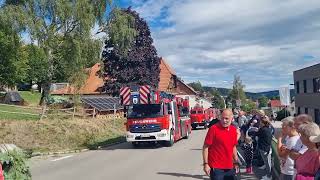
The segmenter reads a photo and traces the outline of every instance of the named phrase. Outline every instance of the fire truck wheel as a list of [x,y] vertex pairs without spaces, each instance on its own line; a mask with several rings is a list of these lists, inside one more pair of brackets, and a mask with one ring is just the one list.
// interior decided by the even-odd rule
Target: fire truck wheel
[[165,144],[165,146],[169,147],[173,146],[174,142],[173,130],[172,132],[171,130],[170,135],[170,141],[166,141]]
[[132,144],[134,148],[138,148],[140,145],[140,143],[138,142],[132,142]]

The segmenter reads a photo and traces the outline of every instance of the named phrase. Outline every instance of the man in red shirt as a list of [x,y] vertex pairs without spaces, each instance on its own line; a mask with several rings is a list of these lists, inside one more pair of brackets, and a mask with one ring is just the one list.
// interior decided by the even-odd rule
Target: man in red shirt
[[234,126],[230,126],[233,119],[233,114],[231,109],[226,109],[222,112],[222,116],[220,121],[214,125],[209,129],[204,142],[203,149],[203,161],[204,171],[207,175],[211,177],[211,180],[232,180],[236,179],[235,176],[234,162],[238,162],[238,158],[236,153],[237,151],[236,147],[237,143],[237,130]]

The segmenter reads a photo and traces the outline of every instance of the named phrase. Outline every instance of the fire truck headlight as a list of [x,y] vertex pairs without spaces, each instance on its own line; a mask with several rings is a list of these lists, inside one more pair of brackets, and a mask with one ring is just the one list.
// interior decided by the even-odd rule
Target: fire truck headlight
[[132,135],[128,134],[127,137],[128,138],[134,138],[134,135]]
[[168,134],[164,133],[160,133],[159,132],[158,137],[164,137]]

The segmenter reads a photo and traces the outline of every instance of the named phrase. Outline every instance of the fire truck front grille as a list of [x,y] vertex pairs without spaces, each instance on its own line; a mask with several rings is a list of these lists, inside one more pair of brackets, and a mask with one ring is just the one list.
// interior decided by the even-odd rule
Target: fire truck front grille
[[146,124],[142,125],[131,125],[130,128],[130,132],[133,133],[146,133],[157,132],[161,131],[161,126],[158,124]]

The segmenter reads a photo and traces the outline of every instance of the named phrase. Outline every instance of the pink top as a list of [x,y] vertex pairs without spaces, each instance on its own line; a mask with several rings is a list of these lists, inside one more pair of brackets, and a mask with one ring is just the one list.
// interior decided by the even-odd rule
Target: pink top
[[305,153],[300,156],[299,157],[296,161],[296,166],[297,174],[301,174],[312,175],[314,176],[320,167],[320,155],[318,150],[307,150]]

